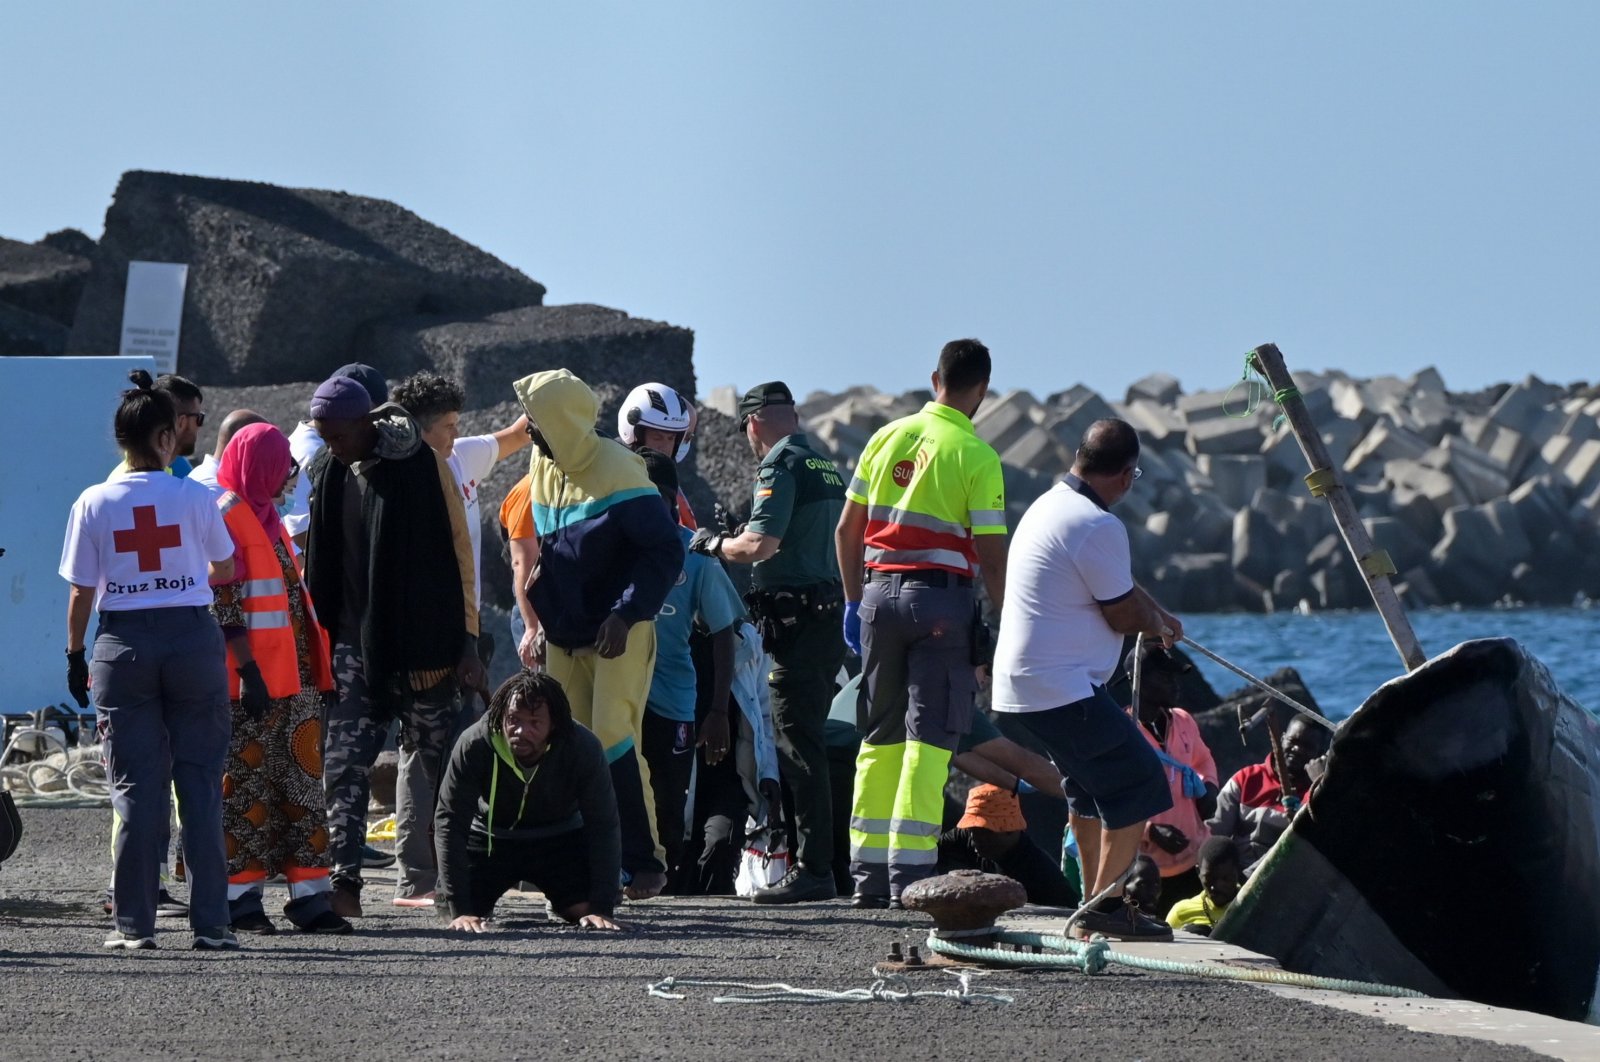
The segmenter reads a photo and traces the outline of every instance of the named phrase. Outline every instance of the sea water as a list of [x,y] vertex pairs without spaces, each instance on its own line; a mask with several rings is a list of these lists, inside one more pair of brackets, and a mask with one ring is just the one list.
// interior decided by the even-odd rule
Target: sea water
[[[1284,666],[1295,667],[1325,714],[1334,719],[1347,716],[1384,682],[1404,672],[1403,666],[1376,611],[1299,614],[1182,614],[1186,636],[1259,677]],[[1433,657],[1467,640],[1501,636],[1515,638],[1546,665],[1563,690],[1592,713],[1600,714],[1600,608],[1437,610],[1414,610],[1409,616],[1425,654]],[[1190,654],[1212,686],[1223,696],[1245,684],[1233,674],[1191,650]]]

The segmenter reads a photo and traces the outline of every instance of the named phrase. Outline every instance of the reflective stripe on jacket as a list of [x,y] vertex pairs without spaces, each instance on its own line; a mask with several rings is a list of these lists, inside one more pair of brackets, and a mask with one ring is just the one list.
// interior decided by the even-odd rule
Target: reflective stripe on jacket
[[[269,696],[275,699],[293,696],[301,690],[296,644],[283,568],[267,534],[252,510],[235,493],[227,492],[218,503],[235,545],[241,591],[240,606],[244,614],[251,652],[266,683]],[[306,636],[311,657],[310,669],[317,691],[334,689],[326,634],[316,619],[310,596],[302,581],[302,599],[306,613]],[[228,646],[229,698],[239,700],[240,684],[232,642]],[[291,558],[296,557],[286,530],[281,536]]]

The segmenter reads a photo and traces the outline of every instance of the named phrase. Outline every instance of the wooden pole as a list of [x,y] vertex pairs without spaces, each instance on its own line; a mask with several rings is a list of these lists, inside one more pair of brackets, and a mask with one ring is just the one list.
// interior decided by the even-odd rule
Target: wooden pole
[[1279,349],[1271,343],[1259,346],[1248,355],[1251,365],[1266,378],[1312,471],[1304,478],[1312,494],[1328,502],[1344,541],[1356,561],[1390,637],[1408,671],[1420,666],[1426,658],[1390,579],[1396,570],[1386,551],[1377,549],[1366,529],[1302,398],[1298,393]]

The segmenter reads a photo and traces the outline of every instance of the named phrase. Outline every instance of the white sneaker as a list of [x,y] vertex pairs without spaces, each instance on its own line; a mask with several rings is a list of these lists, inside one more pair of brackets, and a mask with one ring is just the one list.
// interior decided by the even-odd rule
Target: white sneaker
[[153,950],[157,947],[153,936],[144,936],[118,931],[114,931],[104,942],[104,948],[111,950]]

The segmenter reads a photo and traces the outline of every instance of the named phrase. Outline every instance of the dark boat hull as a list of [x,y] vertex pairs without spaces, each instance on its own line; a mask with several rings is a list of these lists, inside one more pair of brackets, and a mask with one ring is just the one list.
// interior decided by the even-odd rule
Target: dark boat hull
[[1341,727],[1332,744],[1326,772],[1310,800],[1216,929],[1215,937],[1274,956],[1290,970],[1398,984],[1428,992],[1600,1024],[1600,723],[1559,690],[1546,668],[1513,639],[1469,641],[1382,687]]

